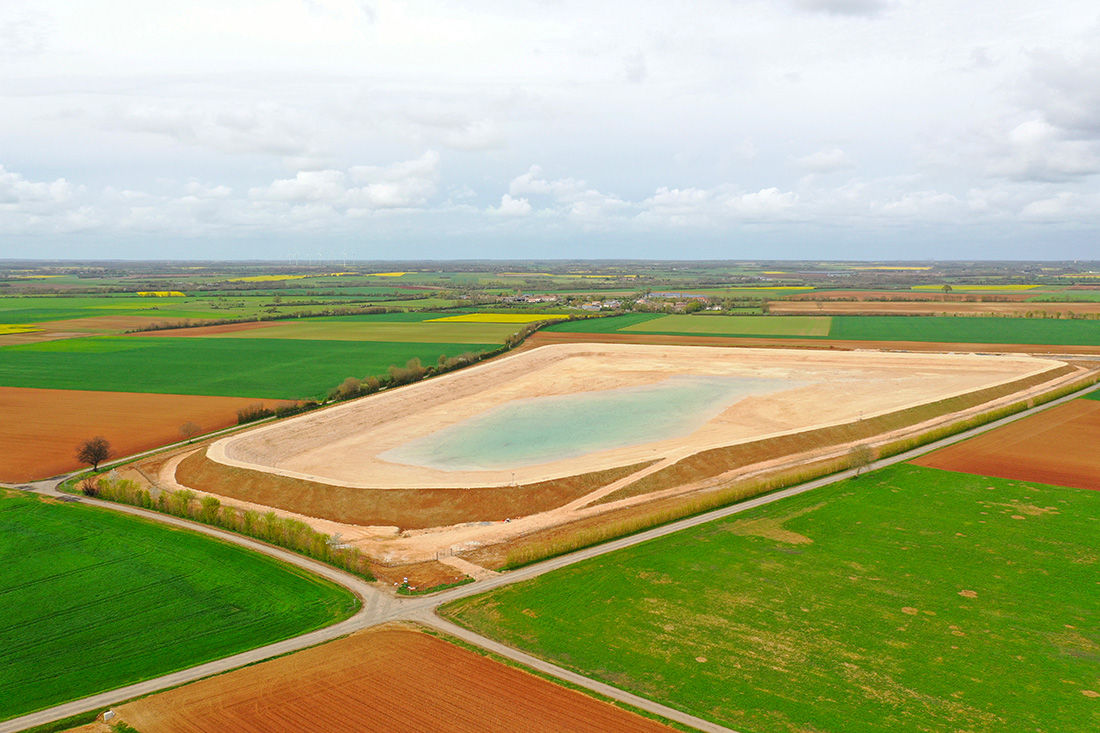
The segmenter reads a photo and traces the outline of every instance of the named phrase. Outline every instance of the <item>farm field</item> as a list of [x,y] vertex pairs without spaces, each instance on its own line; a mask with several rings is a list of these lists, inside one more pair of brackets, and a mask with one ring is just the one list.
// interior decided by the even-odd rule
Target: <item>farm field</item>
[[866,340],[880,340],[1006,344],[1079,345],[1100,345],[1100,321],[1083,320],[969,317],[879,316],[834,316],[829,337],[835,339]]
[[1100,491],[1100,456],[1095,449],[1100,443],[1100,402],[1095,399],[1078,399],[916,459],[915,464],[940,469],[1020,480],[1035,481]]
[[[237,339],[273,339],[410,343],[501,344],[522,327],[522,323],[492,322],[464,322],[352,320],[333,321],[327,318],[311,318],[300,320],[237,324],[239,328],[216,326],[165,332],[149,332],[140,335],[147,337],[157,336],[202,337]],[[202,334],[191,334],[190,331],[206,331]],[[209,329],[222,329],[212,334]]]
[[[1002,344],[1088,346],[1100,345],[1100,320],[1032,319],[1018,318],[907,316],[836,316],[814,320],[827,320],[831,324],[826,333],[820,335],[789,333],[804,326],[784,327],[781,322],[791,319],[808,320],[805,316],[715,316],[706,315],[676,316],[629,315],[576,321],[552,325],[543,330],[547,333],[646,334],[662,335],[767,336],[777,338],[802,338],[838,341],[959,343],[964,344]],[[736,321],[739,333],[731,331],[720,334],[711,330],[712,326],[700,325],[705,331],[673,331],[658,328],[665,318],[685,319],[683,323],[727,318]]]
[[990,313],[1023,316],[1028,313],[1053,315],[1069,312],[1079,315],[1100,313],[1100,303],[1072,303],[1058,302],[1048,303],[1022,302],[966,302],[926,300],[915,302],[893,301],[773,301],[769,303],[769,312],[774,315],[800,315],[820,313],[838,314],[895,315],[986,314]]
[[284,399],[318,398],[349,376],[362,377],[384,373],[391,364],[401,365],[416,356],[427,364],[435,363],[441,353],[450,356],[496,348],[494,343],[417,343],[322,341],[274,339],[173,338],[121,336],[117,337],[91,337],[0,348],[0,386]]
[[[236,410],[257,403],[253,399],[203,396],[12,388],[0,386],[0,444],[6,448],[0,454],[0,481],[12,483],[43,479],[85,467],[76,458],[77,445],[98,434],[108,439],[114,455],[125,456],[181,440],[180,426],[188,422],[198,425],[204,433],[237,424]],[[269,400],[265,403],[268,408],[287,403]]]
[[726,335],[769,336],[787,336],[812,337],[829,335],[831,321],[830,317],[798,316],[779,318],[752,316],[726,316],[709,314],[704,316],[678,315],[669,315],[618,329],[623,332]]
[[[808,292],[791,294],[784,298],[782,302],[823,301],[853,301],[872,302],[895,301],[943,301],[946,295],[941,291],[879,290],[821,289]],[[959,294],[958,298],[970,298],[1000,302],[1005,301],[1013,302],[1026,300],[1034,297],[1035,293],[1025,292],[1003,292]]]
[[1100,613],[1098,585],[1100,493],[900,465],[568,567],[533,580],[446,605],[445,617],[569,668],[734,729],[754,733],[788,733],[795,730],[841,733],[964,730],[976,733],[1092,730],[1100,726],[1100,681],[1095,666]]
[[0,640],[5,662],[0,669],[0,720],[192,666],[303,633],[349,617],[358,604],[349,592],[263,556],[200,535],[92,507],[46,499],[9,490],[0,490],[0,554],[4,559],[4,572],[0,577],[0,594],[5,612],[0,622]]
[[139,730],[165,733],[282,732],[352,733],[362,731],[407,731],[411,733],[462,733],[478,731],[550,733],[555,731],[646,733],[672,730],[666,726],[407,627],[388,626],[371,629],[340,640],[132,702],[116,708],[121,720]]

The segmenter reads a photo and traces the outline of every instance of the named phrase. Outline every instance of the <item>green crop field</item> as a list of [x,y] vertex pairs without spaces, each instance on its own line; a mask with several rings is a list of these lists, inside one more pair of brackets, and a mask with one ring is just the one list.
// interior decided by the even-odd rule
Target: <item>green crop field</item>
[[558,570],[536,579],[447,605],[444,614],[468,627],[603,681],[745,733],[861,733],[936,731],[1004,732],[1100,731],[1100,492],[1047,486],[900,465]]
[[0,581],[0,645],[4,660],[0,667],[0,720],[183,669],[287,638],[340,621],[353,613],[358,603],[349,592],[291,567],[227,543],[104,510],[0,490],[0,557],[4,557]]
[[211,337],[222,339],[290,339],[336,341],[356,341],[418,343],[460,343],[503,344],[507,338],[521,329],[524,324],[443,322],[435,323],[408,320],[400,321],[334,321],[327,318],[311,318],[275,322],[262,328],[223,333]]
[[426,364],[434,364],[442,353],[450,356],[495,348],[493,343],[410,343],[173,337],[119,336],[115,337],[91,337],[14,346],[0,347],[0,386],[297,399],[318,398],[347,378],[384,374],[390,365],[403,365],[411,358],[418,357]]
[[630,332],[660,334],[692,334],[722,336],[828,336],[830,328],[830,317],[812,316],[733,316],[711,315],[700,316],[682,315],[667,315],[660,318],[620,328],[619,332]]
[[845,340],[885,340],[930,342],[1074,345],[1100,345],[1100,320],[1084,320],[970,317],[900,316],[834,316],[829,338]]
[[[415,309],[452,305],[450,301],[435,299],[393,300],[391,295],[358,295],[348,289],[339,296],[319,295],[310,292],[278,291],[255,293],[158,298],[129,295],[75,296],[36,296],[0,297],[0,323],[45,323],[80,318],[135,316],[163,321],[236,319],[270,315],[274,296],[280,296],[279,310],[290,313],[311,313],[339,307],[363,307],[375,303],[386,306]],[[308,303],[295,305],[295,301]]]
[[993,344],[1092,345],[1100,343],[1100,320],[914,316],[834,316],[830,318],[817,316],[741,316],[634,314],[573,321],[549,326],[548,331],[587,333],[626,333],[664,335],[685,334],[719,336],[758,336],[876,341],[906,341]]
[[664,317],[660,314],[631,314],[627,315],[584,319],[559,323],[548,326],[544,330],[554,332],[592,333],[611,333],[616,332],[624,328]]

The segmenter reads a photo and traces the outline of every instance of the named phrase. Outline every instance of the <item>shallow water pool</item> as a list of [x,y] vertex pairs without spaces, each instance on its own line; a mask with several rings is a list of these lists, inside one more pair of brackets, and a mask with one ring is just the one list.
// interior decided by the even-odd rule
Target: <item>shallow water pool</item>
[[379,457],[387,461],[444,470],[502,470],[573,458],[597,452],[688,435],[737,401],[747,396],[778,392],[802,386],[803,382],[771,379],[705,376],[675,376],[655,384],[557,396],[536,397],[511,401],[476,416],[381,453]]

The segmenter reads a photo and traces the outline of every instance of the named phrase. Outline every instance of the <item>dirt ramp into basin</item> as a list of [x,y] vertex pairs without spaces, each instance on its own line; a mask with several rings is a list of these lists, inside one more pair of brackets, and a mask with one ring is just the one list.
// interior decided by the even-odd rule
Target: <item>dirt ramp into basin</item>
[[1100,401],[1080,399],[1056,407],[919,458],[912,462],[922,466],[995,477],[1022,480],[1087,489],[1100,490],[1100,454],[1096,451],[1100,443]]
[[117,709],[121,719],[138,730],[165,733],[360,733],[366,731],[433,733],[500,732],[667,733],[670,728],[423,633],[402,627],[371,629],[337,641],[129,703]]

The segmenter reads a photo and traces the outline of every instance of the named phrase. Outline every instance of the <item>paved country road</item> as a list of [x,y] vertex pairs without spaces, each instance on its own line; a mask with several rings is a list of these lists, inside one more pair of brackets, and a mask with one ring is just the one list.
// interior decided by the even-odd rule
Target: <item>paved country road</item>
[[[494,653],[606,696],[703,731],[730,732],[725,728],[562,668],[440,619],[435,610],[446,602],[528,579],[572,564],[816,489],[852,477],[856,472],[849,470],[635,534],[452,589],[429,597],[411,598],[395,597],[350,574],[276,547],[208,526],[130,506],[81,497],[72,497],[57,491],[58,479],[13,487],[53,496],[58,496],[196,531],[252,549],[308,570],[345,587],[360,599],[362,606],[354,616],[332,626],[226,658],[5,721],[0,723],[0,733],[11,733],[196,680],[344,636],[358,630],[393,621],[414,621],[433,627]],[[903,462],[1077,398],[1098,389],[1100,384],[1023,412],[874,463],[875,468]]]

